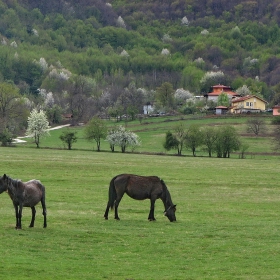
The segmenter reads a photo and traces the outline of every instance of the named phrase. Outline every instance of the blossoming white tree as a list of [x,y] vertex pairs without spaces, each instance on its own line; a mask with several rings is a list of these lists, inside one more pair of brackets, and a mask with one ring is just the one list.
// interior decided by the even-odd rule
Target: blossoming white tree
[[189,25],[189,21],[185,15],[181,20],[181,24],[187,26]]
[[125,153],[127,147],[130,146],[134,149],[138,146],[140,146],[140,141],[139,136],[134,133],[130,131],[126,131],[124,127],[120,125],[117,129],[114,129],[110,130],[106,138],[106,139],[109,143],[112,151],[114,151],[114,146],[120,146],[121,148],[122,153]]
[[251,95],[252,94],[250,90],[247,85],[243,85],[243,86],[238,88],[236,91],[236,93],[237,93],[241,96]]
[[40,139],[45,136],[46,136],[50,135],[48,129],[50,128],[49,123],[44,111],[42,110],[38,111],[35,109],[33,109],[30,114],[28,118],[28,127],[26,133],[27,136],[33,137],[37,148],[39,148]]
[[117,20],[117,26],[125,29],[126,27],[126,25],[122,17],[120,15]]

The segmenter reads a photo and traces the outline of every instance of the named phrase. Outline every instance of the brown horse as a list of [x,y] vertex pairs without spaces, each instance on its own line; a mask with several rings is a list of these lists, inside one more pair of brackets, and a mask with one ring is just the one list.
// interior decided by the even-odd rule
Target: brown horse
[[44,228],[48,227],[47,226],[46,216],[45,193],[45,188],[39,180],[31,180],[25,183],[20,180],[16,180],[11,178],[5,174],[0,178],[0,194],[5,191],[9,194],[10,198],[12,199],[15,210],[16,220],[16,229],[20,229],[22,228],[21,224],[22,210],[23,207],[30,207],[32,211],[32,217],[31,222],[29,227],[33,227],[34,225],[36,211],[35,206],[41,201],[42,206],[43,210],[44,220]]
[[132,198],[138,200],[150,199],[150,210],[148,218],[149,221],[155,221],[154,213],[154,209],[155,201],[159,198],[161,199],[164,205],[165,209],[164,213],[171,222],[176,221],[175,210],[176,212],[176,206],[172,202],[170,194],[163,180],[156,176],[141,176],[130,174],[122,174],[116,176],[111,180],[109,188],[109,198],[106,210],[104,216],[105,219],[108,219],[108,215],[109,209],[115,207],[115,219],[119,220],[118,211],[118,207],[121,200],[124,194],[125,193]]

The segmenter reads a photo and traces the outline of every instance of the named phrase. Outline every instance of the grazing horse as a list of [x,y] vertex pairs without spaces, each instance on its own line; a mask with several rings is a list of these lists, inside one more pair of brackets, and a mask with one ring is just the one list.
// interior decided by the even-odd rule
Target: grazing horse
[[155,201],[159,198],[161,199],[164,205],[165,209],[164,213],[171,222],[176,221],[175,210],[176,212],[176,206],[172,202],[170,194],[163,180],[156,176],[141,176],[130,174],[122,174],[116,176],[111,180],[109,188],[109,198],[106,210],[104,216],[107,221],[108,217],[108,213],[110,208],[115,208],[115,219],[119,221],[118,211],[118,207],[121,200],[124,194],[125,193],[132,198],[138,200],[150,199],[150,210],[148,218],[149,221],[155,221],[154,213],[154,209]]
[[20,180],[16,180],[11,178],[5,174],[0,178],[0,194],[5,191],[6,191],[12,200],[15,209],[16,221],[16,229],[20,229],[22,228],[21,224],[22,210],[23,207],[30,207],[32,211],[32,217],[31,222],[29,227],[33,227],[34,225],[36,211],[35,206],[41,201],[42,206],[43,210],[44,220],[44,228],[48,227],[47,226],[46,216],[45,193],[45,188],[39,180],[31,180],[25,183]]

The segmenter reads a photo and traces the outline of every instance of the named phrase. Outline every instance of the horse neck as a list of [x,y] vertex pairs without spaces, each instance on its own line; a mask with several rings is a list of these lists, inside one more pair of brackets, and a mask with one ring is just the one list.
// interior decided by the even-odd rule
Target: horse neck
[[15,197],[17,188],[18,188],[18,185],[20,181],[19,180],[15,180],[10,178],[11,182],[8,185],[7,191],[8,191],[9,196],[13,199]]
[[169,207],[174,205],[172,201],[171,196],[164,182],[163,183],[163,193],[161,198],[165,207],[165,209],[169,208]]

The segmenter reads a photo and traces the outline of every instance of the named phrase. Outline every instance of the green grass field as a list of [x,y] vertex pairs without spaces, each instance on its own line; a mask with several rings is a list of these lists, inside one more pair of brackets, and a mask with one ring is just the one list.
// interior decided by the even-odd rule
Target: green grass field
[[[14,230],[15,220],[12,202],[6,193],[0,194],[0,214],[1,279],[98,279],[223,279],[279,279],[280,272],[278,256],[280,252],[280,219],[279,206],[280,202],[279,173],[278,169],[280,157],[266,157],[239,159],[224,159],[201,157],[181,157],[162,155],[127,154],[81,150],[36,149],[27,145],[23,147],[19,145],[14,148],[0,148],[1,158],[0,166],[2,173],[24,181],[34,178],[40,179],[46,187],[48,218],[48,228],[44,229],[40,206],[37,207],[37,215],[34,228],[28,228],[31,217],[31,209],[25,208],[23,212],[23,230]],[[177,222],[171,224],[163,214],[163,203],[158,199],[155,212],[156,222],[148,222],[149,201],[136,201],[124,196],[119,208],[120,221],[114,221],[112,211],[107,221],[102,218],[106,207],[109,181],[115,175],[124,172],[145,175],[157,175],[164,179],[177,206]]]
[[[212,118],[192,117],[192,119],[189,117],[171,117],[149,118],[143,121],[141,125],[139,121],[126,122],[118,122],[108,121],[106,126],[110,127],[118,125],[126,126],[126,129],[133,131],[141,138],[141,146],[136,148],[135,152],[142,153],[158,153],[170,155],[176,154],[177,150],[166,151],[163,147],[166,133],[168,130],[172,131],[177,124],[182,123],[187,127],[191,124],[195,123],[204,126],[213,126],[232,125],[240,135],[241,141],[249,146],[248,150],[246,151],[249,157],[253,157],[270,158],[274,151],[273,150],[271,134],[275,128],[275,126],[271,125],[271,117],[263,117],[267,127],[266,134],[256,137],[252,134],[248,134],[246,128],[246,120],[249,118],[243,117],[222,118],[224,117]],[[89,142],[84,139],[83,126],[79,127],[73,127],[50,131],[51,137],[47,137],[41,140],[40,147],[45,148],[66,149],[65,145],[59,138],[63,130],[69,129],[77,132],[78,140],[72,147],[75,150],[81,150],[96,151],[96,142]],[[33,139],[27,138],[26,137],[27,143],[23,144],[19,144],[23,147],[34,148],[35,146]],[[103,151],[110,152],[109,143],[103,140],[101,142],[101,150]],[[208,156],[206,152],[200,146],[197,150],[197,156]],[[192,152],[184,147],[182,155],[186,156],[192,156]],[[238,152],[230,156],[236,158],[240,157]],[[120,151],[120,147],[116,147],[116,152]],[[126,152],[132,152],[129,147]]]

